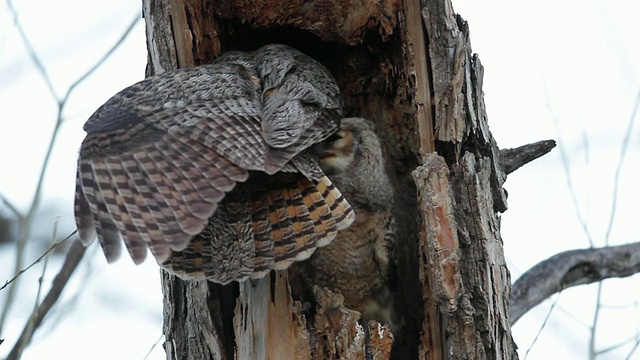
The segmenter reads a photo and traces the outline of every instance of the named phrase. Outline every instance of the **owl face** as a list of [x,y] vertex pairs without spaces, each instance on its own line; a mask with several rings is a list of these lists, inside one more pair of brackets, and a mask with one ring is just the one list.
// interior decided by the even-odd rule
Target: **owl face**
[[375,133],[373,124],[371,121],[360,118],[346,118],[341,120],[340,130],[323,142],[317,150],[320,159],[319,164],[322,169],[331,179],[351,203],[357,206],[366,204],[368,208],[375,206],[386,208],[393,202],[393,196],[386,167],[386,163],[381,143]]
[[341,129],[326,141],[325,148],[320,154],[320,166],[327,175],[340,174],[346,172],[353,162],[356,150],[356,140],[352,131],[348,129]]

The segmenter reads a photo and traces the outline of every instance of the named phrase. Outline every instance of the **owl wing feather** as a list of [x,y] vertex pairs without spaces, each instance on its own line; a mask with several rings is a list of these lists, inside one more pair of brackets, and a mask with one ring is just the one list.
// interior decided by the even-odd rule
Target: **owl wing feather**
[[[308,259],[317,248],[329,244],[335,237],[338,231],[347,227],[353,222],[355,215],[338,190],[326,176],[317,181],[309,179],[300,173],[278,173],[272,176],[261,174],[252,174],[247,182],[239,184],[221,203],[209,224],[202,233],[194,237],[189,246],[181,251],[175,251],[160,265],[185,279],[213,279],[217,282],[225,284],[232,281],[248,278],[260,278],[273,269],[285,269],[294,262]],[[239,251],[227,252],[228,248],[238,248],[243,246],[249,247],[253,257],[238,256]]]
[[263,87],[264,119],[262,123],[263,136],[268,144],[274,148],[291,148],[299,151],[305,142],[299,140],[322,116],[323,112],[339,118],[343,115],[340,100],[340,91],[328,70],[318,62],[297,51],[289,51],[287,46],[276,44],[271,44],[263,47],[255,52],[256,64],[256,71],[264,81]]
[[[251,54],[236,53],[213,64],[170,71],[134,84],[114,96],[95,112],[85,125],[87,136],[83,142],[78,162],[75,208],[76,220],[81,240],[88,245],[96,235],[109,262],[119,258],[122,239],[135,263],[143,262],[148,247],[158,262],[185,278],[202,276],[221,283],[262,275],[272,268],[284,268],[293,261],[308,257],[317,246],[330,242],[338,229],[346,227],[353,219],[352,209],[318,167],[317,160],[304,151],[337,130],[341,110],[337,86],[324,67],[293,49],[281,46],[263,48]],[[269,131],[283,121],[291,126],[290,139],[285,143],[272,144]],[[265,82],[270,82],[270,89],[283,89],[276,105],[268,105],[271,98],[265,94]],[[294,82],[303,79],[296,69],[316,72],[296,94]],[[263,68],[266,60],[278,68],[274,76],[262,74],[258,69]],[[323,95],[310,96],[313,86]],[[279,55],[282,61],[294,64],[278,64]]]

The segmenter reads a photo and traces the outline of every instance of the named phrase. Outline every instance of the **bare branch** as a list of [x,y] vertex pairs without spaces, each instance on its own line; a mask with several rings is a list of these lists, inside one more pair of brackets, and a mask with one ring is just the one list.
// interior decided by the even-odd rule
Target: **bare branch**
[[[32,333],[38,328],[44,318],[59,298],[63,290],[83,257],[86,248],[81,242],[76,240],[67,253],[64,264],[54,279],[51,288],[35,312],[32,321],[33,326]],[[30,336],[29,327],[28,323],[23,330],[14,347],[5,360],[18,360],[23,349],[23,340],[26,336]]]
[[509,174],[526,164],[548,153],[556,146],[556,142],[553,140],[545,140],[534,143],[525,145],[512,149],[500,149],[500,164],[506,174]]
[[640,242],[610,247],[573,250],[557,254],[539,263],[524,274],[514,283],[510,306],[510,318],[512,325],[526,312],[553,294],[569,287],[579,285],[591,283],[613,277],[625,277],[640,272]]

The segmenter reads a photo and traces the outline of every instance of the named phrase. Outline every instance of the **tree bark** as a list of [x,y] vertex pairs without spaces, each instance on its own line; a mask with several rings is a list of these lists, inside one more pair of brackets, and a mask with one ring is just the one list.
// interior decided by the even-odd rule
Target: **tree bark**
[[331,71],[341,88],[346,115],[366,117],[374,121],[394,167],[397,204],[394,209],[401,233],[398,237],[396,280],[403,320],[402,328],[392,335],[389,327],[374,322],[359,325],[353,313],[340,307],[341,296],[324,289],[316,289],[316,312],[306,310],[305,304],[292,297],[286,271],[275,272],[259,281],[221,286],[205,282],[185,282],[168,274],[162,275],[165,306],[165,347],[168,359],[285,359],[366,359],[436,359],[517,358],[511,336],[508,309],[510,280],[503,256],[498,213],[506,210],[506,195],[502,187],[506,176],[501,166],[499,150],[488,128],[482,93],[482,66],[471,50],[466,23],[454,13],[449,0],[332,1],[274,0],[234,1],[230,0],[144,0],[149,56],[148,75],[179,67],[207,63],[227,50],[252,50],[267,43],[286,43],[317,59]]

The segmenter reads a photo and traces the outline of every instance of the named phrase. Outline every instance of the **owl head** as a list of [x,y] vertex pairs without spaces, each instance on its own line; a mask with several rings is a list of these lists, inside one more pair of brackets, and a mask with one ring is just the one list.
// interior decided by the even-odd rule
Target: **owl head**
[[391,189],[382,145],[375,132],[372,121],[361,118],[347,118],[342,120],[340,128],[337,132],[323,143],[319,152],[321,168],[344,194],[350,194],[348,201],[356,206],[379,207],[390,207],[393,200],[393,194],[388,190]]

